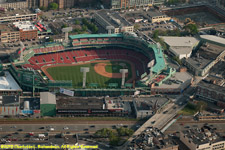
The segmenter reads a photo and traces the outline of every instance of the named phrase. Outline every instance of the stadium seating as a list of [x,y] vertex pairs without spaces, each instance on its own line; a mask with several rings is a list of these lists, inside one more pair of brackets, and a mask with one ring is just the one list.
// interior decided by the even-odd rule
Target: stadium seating
[[[84,62],[96,59],[96,58],[100,59],[123,60],[127,60],[134,63],[137,70],[138,70],[139,74],[144,74],[142,73],[146,72],[147,65],[146,64],[152,59],[150,59],[142,53],[131,50],[125,49],[100,49],[94,50],[96,49],[90,49],[76,50],[59,52],[55,53],[51,53],[52,51],[61,49],[65,48],[62,46],[55,46],[55,47],[36,49],[34,49],[34,51],[39,52],[44,52],[44,54],[35,55],[29,59],[30,64],[27,64],[23,66],[26,67],[36,69],[40,69],[42,66],[50,64],[70,64],[76,62]],[[164,77],[159,77],[158,81],[159,80],[163,78]],[[153,58],[152,54],[150,57]]]

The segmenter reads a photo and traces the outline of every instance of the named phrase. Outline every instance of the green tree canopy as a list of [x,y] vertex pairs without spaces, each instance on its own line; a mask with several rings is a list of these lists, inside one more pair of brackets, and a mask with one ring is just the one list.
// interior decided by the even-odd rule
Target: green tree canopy
[[54,3],[50,3],[49,8],[49,9],[54,10],[58,9],[58,4],[53,2]]
[[80,24],[79,20],[75,20],[75,25],[79,25]]
[[185,26],[184,29],[191,34],[194,35],[198,33],[198,28],[196,24],[189,24]]

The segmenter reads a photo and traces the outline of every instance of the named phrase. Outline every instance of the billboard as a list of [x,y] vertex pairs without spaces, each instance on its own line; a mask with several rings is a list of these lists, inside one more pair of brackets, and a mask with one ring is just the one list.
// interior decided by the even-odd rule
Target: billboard
[[69,90],[62,88],[60,88],[60,93],[70,96],[74,96],[74,91]]

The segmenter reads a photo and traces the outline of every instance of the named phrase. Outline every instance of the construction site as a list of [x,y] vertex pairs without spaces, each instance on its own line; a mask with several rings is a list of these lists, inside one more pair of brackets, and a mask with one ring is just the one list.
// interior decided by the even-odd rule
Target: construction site
[[181,8],[175,8],[168,10],[162,11],[166,14],[175,20],[180,24],[195,23],[200,27],[205,27],[222,24],[225,22],[225,16],[222,12],[220,13],[221,12],[216,10],[219,8],[206,5],[200,5],[198,6],[189,7]]

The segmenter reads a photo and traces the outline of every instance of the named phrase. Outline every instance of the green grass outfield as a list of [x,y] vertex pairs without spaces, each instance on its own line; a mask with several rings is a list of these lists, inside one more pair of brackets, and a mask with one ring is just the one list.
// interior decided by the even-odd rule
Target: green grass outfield
[[[84,65],[66,66],[59,66],[48,68],[46,71],[51,75],[54,80],[72,80],[73,86],[75,88],[81,88],[82,86],[82,81],[83,73],[80,72],[80,68],[83,67],[88,67],[90,68],[90,72],[87,73],[87,81],[86,79],[87,85],[86,83],[87,87],[89,83],[98,83],[101,88],[103,88],[107,87],[109,83],[118,83],[120,87],[121,79],[111,78],[105,77],[96,73],[94,69],[96,62],[95,63],[83,64]],[[126,64],[127,67],[129,72],[128,74],[128,78],[126,78],[126,81],[132,77],[132,73],[131,66],[129,63],[121,61],[115,62],[117,61],[112,61],[114,62],[105,62],[103,63],[109,64],[106,69],[110,72],[110,71],[114,72],[119,70],[120,66],[117,65],[118,63],[122,63]],[[115,63],[116,63],[115,67],[118,69],[113,69]],[[98,62],[96,63],[100,63],[102,62]]]

